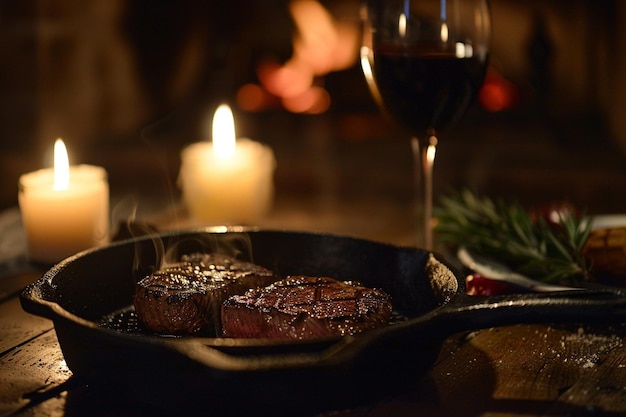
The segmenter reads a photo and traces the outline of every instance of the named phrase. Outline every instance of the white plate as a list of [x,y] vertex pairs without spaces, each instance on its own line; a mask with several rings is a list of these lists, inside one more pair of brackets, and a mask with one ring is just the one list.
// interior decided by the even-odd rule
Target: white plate
[[626,227],[626,214],[607,214],[605,215],[598,215],[592,217],[592,229],[599,229],[615,227]]
[[[465,247],[461,247],[457,253],[457,257],[464,266],[482,275],[487,279],[509,283],[534,291],[542,292],[551,291],[576,290],[580,288],[548,284],[529,278],[513,271],[505,265],[496,261],[476,254],[471,252]],[[601,229],[613,227],[626,227],[626,214],[605,214],[591,217],[592,229]]]
[[[513,271],[505,265],[491,259],[472,253],[466,247],[461,247],[457,253],[457,257],[464,266],[482,275],[487,279],[504,282],[522,287],[532,291],[541,292],[553,291],[576,290],[581,288],[563,286],[544,283],[527,277]],[[600,229],[614,227],[626,227],[626,214],[607,214],[605,215],[596,215],[591,218],[592,225],[592,229]]]
[[525,288],[531,291],[540,292],[574,290],[578,290],[579,288],[562,286],[544,283],[527,277],[511,270],[506,266],[498,262],[480,256],[472,253],[468,249],[461,247],[456,254],[458,258],[464,266],[490,280],[504,282]]

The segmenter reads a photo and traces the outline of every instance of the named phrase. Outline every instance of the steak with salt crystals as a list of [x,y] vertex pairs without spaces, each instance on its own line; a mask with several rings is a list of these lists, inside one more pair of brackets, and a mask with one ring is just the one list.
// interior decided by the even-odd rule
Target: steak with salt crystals
[[330,336],[350,335],[386,325],[391,318],[392,308],[390,296],[380,290],[363,287],[359,283],[338,281],[327,277],[292,276],[263,288],[253,288],[240,295],[231,296],[222,305],[222,333],[224,337],[247,338],[270,338],[301,339]]
[[253,263],[239,260],[220,254],[193,253],[181,257],[180,262],[170,264],[141,279],[136,286],[133,302],[138,319],[148,329],[158,334],[180,335],[201,334],[214,335],[219,334],[221,303],[231,295],[244,293],[248,288],[267,285],[279,279],[273,272]]

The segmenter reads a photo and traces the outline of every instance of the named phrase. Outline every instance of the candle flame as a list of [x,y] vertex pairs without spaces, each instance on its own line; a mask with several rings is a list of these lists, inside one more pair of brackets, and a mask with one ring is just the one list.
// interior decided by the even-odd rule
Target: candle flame
[[400,37],[403,38],[406,36],[407,26],[407,18],[406,14],[402,13],[399,17],[398,25],[398,29]]
[[69,166],[69,161],[66,147],[62,139],[58,138],[55,142],[54,147],[54,179],[53,190],[65,190],[69,188],[70,173]]
[[229,106],[225,104],[221,104],[216,111],[213,120],[212,130],[213,150],[214,154],[220,158],[230,158],[235,153],[236,145],[236,139],[233,114]]
[[449,31],[448,27],[447,22],[443,21],[441,25],[440,34],[441,41],[444,43],[447,43],[448,41],[449,35]]

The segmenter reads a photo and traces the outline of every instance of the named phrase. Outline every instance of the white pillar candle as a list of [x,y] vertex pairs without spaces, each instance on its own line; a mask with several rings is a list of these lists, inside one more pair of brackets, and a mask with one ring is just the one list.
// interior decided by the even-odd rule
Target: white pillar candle
[[179,180],[182,191],[183,201],[193,218],[211,224],[237,224],[250,225],[255,224],[268,213],[272,206],[274,193],[273,178],[276,162],[271,148],[246,138],[236,139],[233,116],[229,106],[223,105],[216,110],[212,125],[213,133],[212,142],[206,141],[192,144],[183,149],[181,156],[182,161]]
[[26,235],[30,259],[37,262],[48,263],[55,263],[82,250],[109,243],[109,189],[106,171],[100,167],[89,165],[69,166],[66,149],[62,141],[58,140],[55,144],[54,167],[31,172],[20,176],[19,184],[18,200]]

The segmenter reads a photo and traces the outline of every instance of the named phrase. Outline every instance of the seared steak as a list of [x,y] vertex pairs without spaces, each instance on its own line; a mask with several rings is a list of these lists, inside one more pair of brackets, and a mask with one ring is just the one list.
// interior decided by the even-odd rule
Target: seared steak
[[392,308],[390,297],[380,290],[363,287],[358,283],[338,281],[327,277],[292,276],[263,288],[253,288],[240,295],[231,296],[222,304],[222,336],[227,337],[252,338],[276,338],[297,339],[354,334],[387,324],[391,318]]
[[156,333],[173,335],[204,334],[212,335],[219,334],[221,303],[233,294],[241,294],[251,287],[265,286],[279,279],[273,272],[250,262],[240,261],[222,254],[211,254],[195,253],[182,256],[180,262],[168,265],[145,277],[137,283],[133,301],[138,319],[145,327]]

